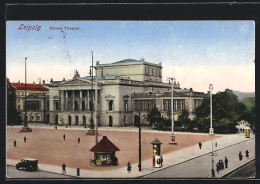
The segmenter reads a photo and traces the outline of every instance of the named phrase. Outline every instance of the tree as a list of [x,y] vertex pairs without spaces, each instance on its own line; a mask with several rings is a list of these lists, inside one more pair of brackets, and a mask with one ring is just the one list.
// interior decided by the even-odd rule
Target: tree
[[255,109],[255,97],[248,97],[250,98],[245,98],[242,103],[243,103],[245,107],[245,111],[244,112],[241,116],[241,120],[242,119],[246,121],[249,122],[251,130],[252,129],[255,133],[255,122],[256,118]]
[[154,107],[147,115],[147,120],[149,121],[149,125],[152,126],[157,126],[155,125],[159,122],[163,122],[163,118],[161,117],[161,113],[159,111],[157,107]]
[[[232,91],[233,90],[226,89],[226,90],[222,92],[218,92],[218,93],[212,96],[212,101],[213,127],[215,132],[218,133],[233,133],[237,132],[235,127],[238,121],[241,120],[241,116],[244,112],[246,107],[242,104],[238,102],[238,98],[237,97]],[[210,109],[209,98],[206,98],[201,105],[196,110],[196,117],[195,122],[198,127],[198,130],[202,132],[208,132],[209,130],[210,119],[209,117],[210,113]]]
[[192,130],[193,126],[192,128],[190,117],[189,119],[189,114],[188,110],[184,109],[185,110],[182,110],[178,117],[178,122],[182,124],[183,127],[184,125],[185,130]]
[[11,87],[7,86],[9,87],[8,91],[7,106],[7,124],[10,125],[21,124],[21,120],[19,116],[19,114],[16,108],[16,98],[15,91],[9,88]]

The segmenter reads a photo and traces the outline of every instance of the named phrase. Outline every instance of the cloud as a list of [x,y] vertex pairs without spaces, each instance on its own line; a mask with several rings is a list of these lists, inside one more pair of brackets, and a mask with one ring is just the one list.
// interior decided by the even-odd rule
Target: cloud
[[194,91],[198,91],[207,92],[209,84],[213,83],[215,92],[222,91],[226,89],[237,90],[244,92],[250,92],[255,91],[255,67],[253,63],[252,65],[240,66],[213,66],[209,67],[203,66],[186,66],[164,67],[163,74],[163,81],[165,82],[167,77],[175,77],[178,82],[180,82],[181,88],[193,88]]

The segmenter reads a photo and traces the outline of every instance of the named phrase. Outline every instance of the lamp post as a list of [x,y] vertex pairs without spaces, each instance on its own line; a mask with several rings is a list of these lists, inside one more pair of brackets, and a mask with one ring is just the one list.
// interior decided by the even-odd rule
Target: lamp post
[[215,177],[214,164],[214,162],[213,155],[214,157],[213,152],[213,140],[212,142],[212,167],[211,174],[212,172],[212,177]]
[[[140,110],[139,112],[139,163],[138,168],[139,166],[139,171],[141,171],[141,123]],[[142,114],[142,118],[146,118],[146,117],[145,113],[143,116]]]
[[139,166],[139,173],[141,170],[141,123],[140,110],[139,112],[139,163],[138,168]]
[[25,57],[25,114],[24,123],[24,127],[28,127],[27,120],[27,72],[26,68],[27,70],[26,65],[27,57]]
[[174,81],[176,81],[176,79],[172,77],[173,78],[168,79],[172,81],[171,88],[172,88],[171,95],[171,121],[172,125],[171,129],[172,133],[170,137],[170,141],[169,144],[178,144],[175,142],[174,127],[174,123],[173,108],[173,92],[174,88],[173,87]]
[[94,121],[93,123],[94,120],[93,115],[93,51],[91,51],[92,55],[92,62],[90,74],[91,74],[91,82],[92,80],[91,87],[91,100],[90,101],[91,105],[90,103],[91,107],[91,120],[90,125],[91,123],[90,128],[93,129],[94,129],[93,125]]
[[214,131],[212,125],[212,96],[213,84],[209,84],[210,99],[210,124],[209,135],[214,135]]
[[96,69],[97,65],[97,61],[96,63],[95,72],[95,130],[96,144],[98,143],[98,118],[97,113],[98,103],[97,105],[98,92],[97,87],[98,89],[97,80],[97,67]]

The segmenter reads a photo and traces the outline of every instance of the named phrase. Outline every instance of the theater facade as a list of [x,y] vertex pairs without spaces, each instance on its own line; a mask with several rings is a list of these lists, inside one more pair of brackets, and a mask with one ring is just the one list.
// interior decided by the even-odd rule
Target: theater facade
[[[192,89],[181,89],[179,82],[174,82],[174,84],[162,82],[162,65],[147,62],[143,59],[140,60],[126,59],[124,60],[108,64],[102,64],[97,61],[95,68],[96,72],[96,76],[87,76],[81,77],[77,71],[72,79],[57,81],[51,80],[48,86],[49,90],[49,123],[59,125],[89,125],[93,112],[94,120],[101,126],[123,126],[135,124],[140,118],[144,117],[153,107],[157,107],[163,114],[170,110],[171,88],[173,84],[174,91],[174,113],[176,120],[180,111],[185,108],[190,112],[190,118],[195,117],[195,109],[200,105],[207,94],[192,91]],[[148,124],[145,118],[141,120],[142,124]]]

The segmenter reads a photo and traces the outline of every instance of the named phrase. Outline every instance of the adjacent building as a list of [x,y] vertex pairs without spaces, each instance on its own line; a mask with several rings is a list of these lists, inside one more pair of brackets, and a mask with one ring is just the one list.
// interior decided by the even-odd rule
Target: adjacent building
[[[22,121],[24,121],[25,114],[24,116],[25,104],[27,108],[27,121],[30,122],[48,122],[48,118],[49,116],[47,112],[49,109],[49,99],[48,101],[49,95],[49,89],[46,87],[40,84],[32,83],[34,84],[26,84],[18,82],[19,83],[11,83],[9,84],[12,88],[15,94],[15,105],[18,112]],[[25,101],[25,97],[26,95],[26,99]],[[26,86],[26,91],[25,89]]]

